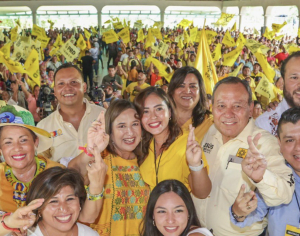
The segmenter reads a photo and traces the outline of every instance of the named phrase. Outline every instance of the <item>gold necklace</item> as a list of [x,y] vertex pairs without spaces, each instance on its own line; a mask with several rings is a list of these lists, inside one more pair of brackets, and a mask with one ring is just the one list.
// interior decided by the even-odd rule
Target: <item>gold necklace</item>
[[[48,236],[49,236],[49,235],[42,221],[41,220],[41,224],[43,228],[47,235]],[[73,236],[73,229],[72,232],[71,236]]]

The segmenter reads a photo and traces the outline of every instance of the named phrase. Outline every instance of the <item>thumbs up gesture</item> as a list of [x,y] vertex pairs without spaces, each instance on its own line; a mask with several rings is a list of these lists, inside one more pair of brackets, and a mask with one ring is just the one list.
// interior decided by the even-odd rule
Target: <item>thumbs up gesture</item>
[[253,140],[251,136],[249,136],[247,140],[249,145],[249,148],[246,156],[242,162],[242,169],[244,173],[256,183],[260,182],[263,178],[263,176],[267,167],[267,162],[263,154],[261,154],[257,148],[258,142],[258,141],[261,137],[260,133],[255,136]]

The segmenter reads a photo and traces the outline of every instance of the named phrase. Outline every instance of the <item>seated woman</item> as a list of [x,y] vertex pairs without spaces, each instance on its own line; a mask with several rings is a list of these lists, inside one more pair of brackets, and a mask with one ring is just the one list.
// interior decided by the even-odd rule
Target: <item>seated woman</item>
[[[0,150],[5,161],[6,162],[0,163],[0,216],[8,212],[14,212],[18,208],[24,206],[26,201],[27,196],[32,180],[45,170],[52,167],[61,165],[37,154],[46,150],[52,146],[52,139],[50,134],[44,130],[30,125],[28,125],[28,117],[24,116],[24,112],[18,112],[13,106],[5,106],[0,109]],[[80,221],[87,222],[93,222],[99,214],[101,203],[99,200],[90,200],[86,202],[79,216]],[[90,170],[90,177],[93,176],[89,188],[90,193],[95,194],[100,194],[104,187],[99,186],[99,177]]]
[[139,161],[142,176],[144,180],[152,189],[160,182],[167,179],[176,179],[180,181],[198,198],[206,198],[210,192],[211,188],[211,183],[206,168],[206,161],[199,144],[195,139],[194,130],[190,124],[190,132],[182,132],[178,124],[173,103],[165,92],[160,88],[152,87],[148,87],[138,94],[134,101],[145,132],[143,138],[143,148],[144,156]]
[[155,187],[151,193],[147,207],[146,213],[144,218],[140,235],[145,236],[158,236],[162,235],[167,236],[175,235],[186,236],[213,236],[206,228],[200,228],[200,224],[196,212],[191,196],[187,188],[180,181],[174,180],[166,180],[161,182]]
[[[139,235],[139,226],[143,218],[150,193],[149,187],[144,182],[141,176],[137,161],[141,156],[141,145],[140,143],[142,134],[140,121],[137,117],[137,113],[132,103],[126,100],[115,100],[110,105],[105,114],[101,113],[97,119],[88,130],[87,147],[86,153],[81,154],[70,162],[68,166],[79,170],[84,177],[86,174],[86,163],[94,167],[93,159],[101,159],[100,152],[102,152],[103,162],[107,167],[107,171],[104,183],[104,197],[102,209],[98,218],[91,227],[99,232],[100,236],[135,235]],[[94,146],[98,146],[98,151],[94,151]],[[92,158],[90,153],[95,154]]]
[[[87,226],[77,222],[81,210],[86,200],[86,194],[83,179],[80,174],[76,170],[68,169],[64,169],[60,167],[54,167],[46,170],[37,176],[32,182],[32,184],[28,193],[26,203],[28,204],[26,207],[20,208],[14,213],[4,218],[4,225],[8,228],[14,230],[21,227],[24,231],[32,232],[37,236],[48,236],[52,235],[59,236],[83,236],[87,235],[92,236],[100,235],[98,233]],[[11,230],[0,228],[0,235],[5,235],[1,233],[7,233]],[[28,228],[33,224],[36,228]],[[4,227],[2,223],[0,227]]]

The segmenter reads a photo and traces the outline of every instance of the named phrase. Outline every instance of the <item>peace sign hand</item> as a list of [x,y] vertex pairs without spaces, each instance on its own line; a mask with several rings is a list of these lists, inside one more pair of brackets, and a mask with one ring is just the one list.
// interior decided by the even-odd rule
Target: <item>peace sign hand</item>
[[237,215],[240,216],[245,216],[245,217],[255,210],[257,207],[257,199],[256,194],[252,191],[245,193],[245,187],[244,183],[241,187],[237,197],[232,207],[232,211]]
[[91,152],[91,148],[92,150],[95,144],[101,152],[106,148],[109,142],[109,136],[105,131],[105,120],[104,111],[101,111],[99,115],[96,120],[92,123],[91,127],[88,129],[87,142],[87,148],[88,152]]
[[254,137],[253,142],[251,135],[250,137],[249,135],[247,140],[249,145],[249,148],[246,156],[242,162],[242,169],[244,173],[256,183],[260,182],[263,178],[263,176],[267,167],[267,162],[263,154],[261,154],[257,148],[258,142],[258,141],[261,137],[260,133]]
[[193,126],[190,123],[189,130],[189,134],[186,149],[186,155],[187,161],[189,166],[193,166],[196,167],[201,165],[202,155],[202,150],[199,144],[195,139],[195,135],[194,133],[195,127],[191,127]]

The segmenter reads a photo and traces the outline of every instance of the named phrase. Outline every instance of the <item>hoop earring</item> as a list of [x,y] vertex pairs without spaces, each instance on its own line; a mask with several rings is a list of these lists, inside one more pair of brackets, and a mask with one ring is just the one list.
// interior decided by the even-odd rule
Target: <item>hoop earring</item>
[[154,219],[153,222],[153,226],[156,226],[155,223]]
[[37,149],[35,149],[35,156],[37,156]]

